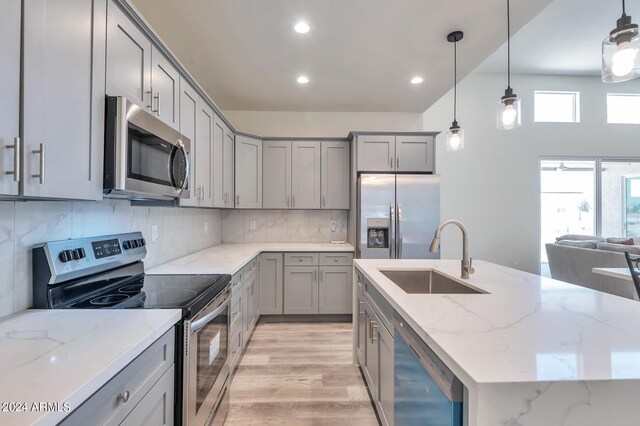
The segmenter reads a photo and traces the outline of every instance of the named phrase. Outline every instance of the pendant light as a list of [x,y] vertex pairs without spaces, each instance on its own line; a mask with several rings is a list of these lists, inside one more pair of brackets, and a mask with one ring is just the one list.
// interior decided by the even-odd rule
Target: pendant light
[[498,103],[497,114],[497,128],[501,130],[510,130],[521,126],[521,100],[513,91],[510,85],[510,4],[510,0],[507,0],[507,48],[508,52],[507,69],[508,84],[504,95]]
[[617,21],[617,25],[602,42],[602,82],[621,82],[631,80],[640,76],[640,38],[638,25],[631,22],[631,16],[626,16],[625,4],[625,0],[622,0],[622,15]]
[[448,133],[447,132],[446,147],[446,151],[458,151],[464,149],[464,130],[459,125],[456,118],[457,106],[457,42],[463,39],[463,31],[455,31],[447,35],[447,41],[453,43],[454,43],[454,96],[453,121]]

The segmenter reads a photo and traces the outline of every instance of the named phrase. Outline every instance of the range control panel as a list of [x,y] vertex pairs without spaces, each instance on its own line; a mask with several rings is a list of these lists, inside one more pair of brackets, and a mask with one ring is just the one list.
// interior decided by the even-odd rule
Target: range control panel
[[141,232],[128,233],[103,236],[64,240],[44,243],[34,247],[34,251],[42,250],[46,257],[51,276],[49,284],[53,284],[89,274],[103,271],[142,260],[146,255],[146,242]]

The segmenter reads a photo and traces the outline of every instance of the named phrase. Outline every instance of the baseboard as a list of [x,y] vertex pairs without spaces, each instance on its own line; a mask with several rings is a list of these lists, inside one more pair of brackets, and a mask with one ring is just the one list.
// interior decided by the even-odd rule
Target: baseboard
[[322,315],[260,315],[259,322],[262,323],[272,323],[295,322],[352,322],[352,314],[324,314]]

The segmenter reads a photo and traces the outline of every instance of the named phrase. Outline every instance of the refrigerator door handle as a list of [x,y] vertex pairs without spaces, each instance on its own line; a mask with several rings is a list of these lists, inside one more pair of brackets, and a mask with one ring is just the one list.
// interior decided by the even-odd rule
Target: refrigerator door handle
[[394,204],[392,203],[390,204],[389,215],[389,258],[394,260],[395,256],[395,238],[393,230],[395,226],[394,211]]
[[396,204],[396,222],[397,244],[397,253],[396,257],[397,259],[401,259],[402,258],[402,254],[403,238],[401,227],[401,211],[400,204]]

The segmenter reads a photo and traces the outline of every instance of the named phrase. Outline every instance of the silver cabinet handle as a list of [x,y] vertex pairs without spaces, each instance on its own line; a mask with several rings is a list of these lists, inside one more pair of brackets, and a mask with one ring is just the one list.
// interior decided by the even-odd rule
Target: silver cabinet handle
[[32,178],[39,178],[39,183],[44,186],[45,182],[45,144],[40,142],[38,150],[32,150],[32,154],[40,154],[39,163],[39,174],[32,174]]
[[[157,115],[159,116],[160,114],[160,93],[159,90],[155,96],[153,96],[153,100],[154,100],[156,101],[156,109],[152,109],[154,108],[152,107],[151,111]],[[154,102],[152,100],[152,105],[153,103]]]
[[[359,307],[363,305],[365,303],[361,301],[358,301],[358,305]],[[365,312],[364,311],[360,311],[358,308],[358,312],[360,315],[364,315]]]
[[295,196],[292,196],[292,207],[295,208]]
[[393,157],[390,157],[390,168],[393,168]]
[[316,282],[317,280],[317,270],[314,270],[313,273],[313,281]]
[[[154,111],[153,110],[153,88],[151,85],[150,90],[146,91],[146,94],[148,94],[150,103],[146,105],[147,109],[149,109],[153,112],[156,112]],[[144,103],[144,100],[143,101]]]
[[400,162],[399,155],[396,159],[396,168],[399,168],[400,164]]
[[288,196],[286,196],[286,206],[289,207],[290,207],[290,197]]
[[378,328],[374,321],[373,323],[372,321],[371,330],[371,340],[372,342],[378,340],[378,338],[377,334],[374,330],[374,329],[377,330]]
[[320,283],[324,282],[323,281],[323,270],[321,270],[320,273]]
[[389,246],[389,258],[392,259],[394,258],[393,247],[393,235],[392,231],[394,226],[394,212],[393,203],[391,203],[390,206],[389,212],[390,216],[390,220],[389,225],[390,225]]
[[326,201],[325,196],[322,196],[322,203],[321,207],[325,207],[326,205]]
[[20,138],[15,136],[13,145],[6,145],[5,148],[14,150],[14,167],[13,171],[6,171],[5,174],[8,175],[13,175],[14,182],[19,182],[20,180]]
[[398,242],[397,240],[398,245],[397,250],[397,258],[400,259],[402,258],[402,254],[403,238],[401,227],[401,209],[399,204],[397,204],[396,207],[396,230],[397,236]]
[[118,400],[125,404],[128,402],[130,396],[130,392],[128,390],[120,394],[118,394],[117,399]]
[[240,204],[240,197],[238,193],[236,196],[236,205],[239,206]]

